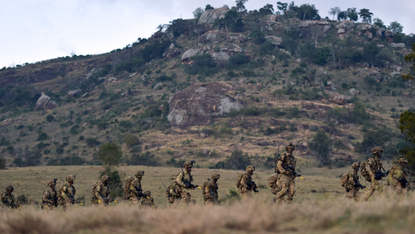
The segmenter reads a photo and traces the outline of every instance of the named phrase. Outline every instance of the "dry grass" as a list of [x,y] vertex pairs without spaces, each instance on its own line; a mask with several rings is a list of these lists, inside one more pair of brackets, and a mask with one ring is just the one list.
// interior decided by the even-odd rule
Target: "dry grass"
[[32,208],[15,211],[1,210],[0,233],[138,233],[170,233],[174,234],[197,233],[275,233],[279,232],[292,233],[411,233],[415,227],[414,218],[415,220],[415,196],[412,194],[406,197],[398,199],[392,196],[386,196],[375,199],[367,203],[358,204],[338,198],[333,200],[307,201],[290,205],[275,205],[268,202],[262,202],[257,200],[214,207],[209,206],[191,205],[185,208],[181,207],[169,209],[141,209],[123,204],[106,208],[88,207],[75,207],[67,212],[59,211],[43,211]]

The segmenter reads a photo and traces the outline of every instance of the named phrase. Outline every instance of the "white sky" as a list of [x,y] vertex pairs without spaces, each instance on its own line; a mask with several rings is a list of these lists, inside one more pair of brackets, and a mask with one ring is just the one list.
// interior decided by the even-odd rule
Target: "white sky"
[[[147,38],[156,31],[156,27],[160,24],[165,24],[177,18],[193,18],[192,12],[198,7],[204,8],[207,3],[216,8],[225,4],[231,7],[235,5],[235,0],[154,0],[150,1],[138,0],[0,0],[0,67],[34,62],[69,55],[73,52],[78,55],[97,54],[108,52],[114,49],[121,48],[136,41],[138,37]],[[374,13],[373,18],[380,18],[387,26],[392,21],[397,21],[404,26],[404,34],[415,33],[415,26],[413,22],[415,14],[415,0],[353,0],[345,1],[317,0],[309,1],[299,0],[294,3],[300,5],[306,3],[315,4],[321,17],[329,16],[328,12],[330,8],[337,6],[344,10],[350,7],[366,8]],[[245,5],[248,10],[259,9],[268,3],[273,4],[276,11],[276,0],[249,0]]]

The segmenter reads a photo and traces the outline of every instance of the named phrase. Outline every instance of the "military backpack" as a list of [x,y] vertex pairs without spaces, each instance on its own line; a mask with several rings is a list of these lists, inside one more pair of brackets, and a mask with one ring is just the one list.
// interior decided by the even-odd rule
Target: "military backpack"
[[237,180],[235,186],[236,184],[237,189],[238,188],[241,186],[241,182],[243,175],[244,174],[238,174]]
[[125,199],[129,199],[131,196],[130,190],[131,184],[134,179],[132,176],[130,176],[125,179],[124,178],[123,185],[124,183],[123,187],[123,191]]
[[95,183],[92,189],[91,193],[93,196],[94,197],[95,197],[96,189],[100,183],[100,181],[99,181]]
[[340,178],[340,185],[343,187],[345,187],[349,179],[349,173],[350,172],[346,173]]

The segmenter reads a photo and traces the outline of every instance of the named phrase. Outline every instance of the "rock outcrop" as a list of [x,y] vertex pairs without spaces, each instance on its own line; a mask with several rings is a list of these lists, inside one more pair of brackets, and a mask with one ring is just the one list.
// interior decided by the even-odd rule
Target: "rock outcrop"
[[247,37],[241,34],[229,34],[228,37],[228,41],[231,42],[243,43],[247,41],[248,39]]
[[216,53],[212,53],[212,56],[213,60],[214,60],[218,62],[228,62],[230,58],[230,56],[225,52],[214,52]]
[[190,60],[190,58],[198,54],[199,53],[199,49],[190,49],[185,52],[184,53],[182,56],[182,61],[186,61]]
[[56,108],[58,106],[56,102],[52,100],[51,99],[51,98],[44,93],[42,92],[41,96],[37,101],[35,107],[35,111],[39,110],[52,109]]
[[175,47],[174,43],[172,43],[169,48],[168,50],[163,53],[163,57],[169,58],[173,58],[181,54],[181,50],[180,49]]
[[224,18],[226,13],[229,11],[229,8],[225,6],[220,8],[205,11],[199,19],[198,24],[209,24],[213,23],[218,19]]
[[399,49],[405,48],[405,43],[391,43],[390,46],[394,48]]
[[343,105],[347,102],[345,101],[350,99],[350,96],[343,95],[338,93],[331,93],[329,99],[329,101],[331,101],[339,105]]
[[69,98],[73,98],[80,94],[81,94],[81,90],[79,89],[75,90],[69,91],[67,97]]
[[270,35],[272,36],[265,36],[265,39],[271,42],[271,44],[276,45],[274,46],[278,46],[282,43],[282,39],[281,37]]
[[348,32],[352,31],[355,27],[355,23],[352,21],[348,20],[344,20],[339,22],[335,25],[335,29],[337,30],[338,36],[341,40],[343,40]]
[[323,20],[308,20],[300,22],[299,27],[301,29],[301,33],[303,38],[317,38],[324,35],[331,29],[331,25],[327,21]]
[[177,126],[182,126],[203,125],[208,123],[210,116],[219,116],[227,113],[231,110],[238,110],[243,107],[242,96],[237,90],[237,86],[238,85],[226,82],[213,82],[215,83],[195,84],[177,93],[170,98],[169,102],[170,112],[168,116],[168,119],[171,124]]

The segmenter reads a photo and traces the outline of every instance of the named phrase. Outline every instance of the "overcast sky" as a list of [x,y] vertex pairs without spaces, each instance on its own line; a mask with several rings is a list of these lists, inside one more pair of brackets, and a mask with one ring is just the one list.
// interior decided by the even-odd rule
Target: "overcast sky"
[[[207,3],[216,8],[225,4],[231,7],[235,5],[235,0],[153,0],[149,1],[139,0],[0,0],[0,67],[34,62],[69,55],[73,52],[78,55],[97,54],[108,52],[114,49],[121,48],[136,41],[138,37],[147,38],[156,31],[156,27],[160,24],[165,24],[177,18],[193,18],[192,12],[198,7],[204,8]],[[350,7],[367,8],[374,13],[373,18],[381,18],[386,25],[393,21],[397,21],[404,26],[404,34],[415,33],[415,0],[351,0],[347,1],[315,0],[311,1],[297,0],[294,4],[299,5],[306,3],[315,4],[321,17],[329,16],[328,12],[330,8],[337,6],[344,10]],[[266,0],[249,0],[245,5],[248,10],[259,9],[268,3],[273,4],[276,11],[276,0],[272,1]]]

